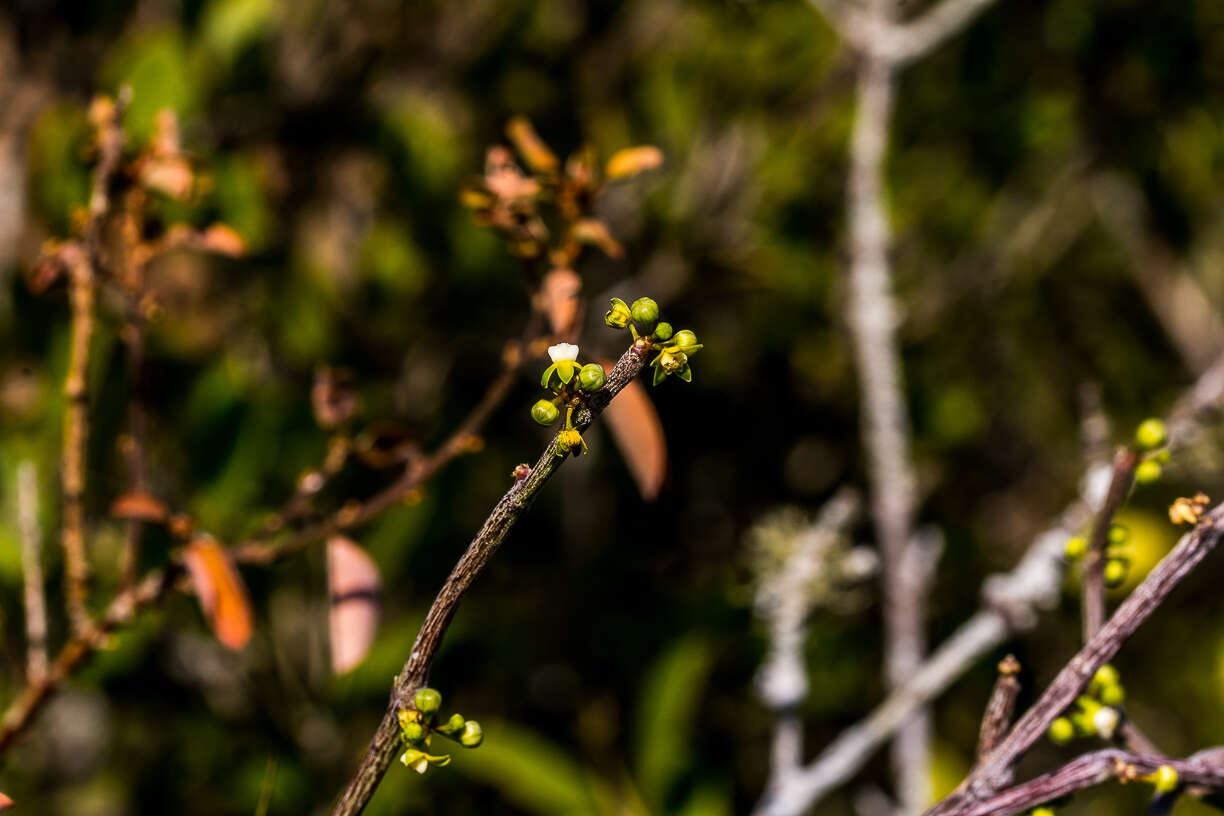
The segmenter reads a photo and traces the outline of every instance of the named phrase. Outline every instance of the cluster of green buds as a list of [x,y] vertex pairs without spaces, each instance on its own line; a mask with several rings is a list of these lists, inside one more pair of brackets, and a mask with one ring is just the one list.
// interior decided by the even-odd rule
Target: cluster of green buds
[[1144,456],[1135,469],[1135,481],[1140,484],[1151,484],[1161,477],[1164,465],[1169,461],[1170,455],[1167,445],[1167,429],[1164,422],[1157,418],[1150,418],[1143,421],[1135,431],[1135,443],[1139,451],[1144,452]]
[[449,754],[432,755],[428,750],[434,734],[438,734],[454,741],[466,748],[477,748],[483,740],[483,732],[479,723],[473,720],[466,720],[458,713],[443,721],[439,714],[443,697],[436,689],[422,688],[416,692],[413,700],[415,709],[401,708],[398,712],[401,740],[405,748],[400,762],[423,775],[430,766],[443,767],[452,760]]
[[1048,737],[1056,744],[1065,744],[1077,737],[1086,737],[1097,735],[1105,739],[1112,739],[1120,720],[1120,714],[1117,707],[1123,703],[1126,695],[1117,671],[1112,665],[1106,664],[1096,671],[1090,683],[1088,693],[1078,697],[1072,709],[1052,722],[1048,730]]
[[650,364],[654,370],[653,384],[657,385],[670,375],[675,375],[687,382],[691,382],[692,376],[688,359],[704,346],[697,342],[696,334],[689,330],[675,331],[670,323],[660,321],[659,307],[653,299],[643,296],[629,305],[619,298],[611,298],[612,307],[605,315],[605,322],[610,327],[618,329],[629,328],[635,341],[645,338],[660,352]]
[[[1128,546],[1129,531],[1123,524],[1112,523],[1107,535],[1106,558],[1103,570],[1105,585],[1112,589],[1120,586],[1126,581],[1131,563],[1130,551]],[[1073,562],[1080,560],[1088,552],[1088,540],[1083,536],[1075,536],[1068,539],[1065,546],[1064,553],[1067,560]]]
[[576,456],[587,451],[587,447],[579,432],[573,425],[573,413],[589,395],[603,388],[606,382],[606,374],[602,366],[593,362],[582,366],[577,360],[579,349],[576,344],[560,343],[548,348],[548,353],[552,363],[545,371],[541,379],[541,386],[553,392],[552,399],[539,399],[531,408],[531,416],[539,425],[552,426],[559,419],[561,406],[566,408],[565,425],[558,437],[558,455],[564,456],[572,451]]

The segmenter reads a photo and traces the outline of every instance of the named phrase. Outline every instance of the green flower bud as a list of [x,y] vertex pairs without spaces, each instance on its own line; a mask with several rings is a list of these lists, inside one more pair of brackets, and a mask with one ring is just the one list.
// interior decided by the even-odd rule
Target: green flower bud
[[1083,557],[1087,552],[1088,542],[1083,536],[1074,536],[1067,540],[1064,551],[1065,558],[1070,561],[1076,561]]
[[1050,740],[1056,744],[1061,745],[1065,744],[1071,741],[1075,734],[1075,729],[1071,721],[1065,717],[1058,717],[1049,725],[1048,734]]
[[415,743],[421,741],[425,735],[425,728],[421,723],[415,722],[411,722],[401,727],[401,734],[404,740],[408,743]]
[[630,308],[624,301],[618,298],[611,298],[612,308],[605,315],[605,322],[609,327],[617,329],[623,329],[627,327],[631,319],[632,315]]
[[1126,559],[1116,558],[1111,558],[1106,563],[1104,567],[1104,579],[1107,587],[1112,589],[1122,585],[1126,580],[1129,564]]
[[1136,430],[1135,437],[1136,444],[1143,450],[1150,450],[1163,446],[1167,438],[1167,429],[1164,422],[1157,418],[1150,418],[1143,421]]
[[1135,479],[1138,484],[1149,484],[1158,481],[1162,474],[1162,466],[1151,458],[1142,462],[1136,467],[1135,474]]
[[680,348],[680,350],[690,354],[699,347],[695,333],[689,330],[679,330],[671,339],[672,344]]
[[1034,809],[1030,812],[1030,816],[1056,816],[1055,812],[1053,809],[1046,807],[1039,807]]
[[468,748],[474,748],[480,745],[483,740],[483,731],[481,726],[477,721],[469,720],[464,723],[462,732],[459,738],[460,744]]
[[1178,773],[1172,766],[1166,765],[1161,765],[1147,778],[1154,783],[1156,792],[1160,794],[1170,793],[1177,788],[1179,781]]
[[418,690],[414,697],[414,702],[415,706],[422,714],[429,715],[438,711],[441,706],[442,700],[442,696],[437,690],[426,687]]
[[596,391],[603,387],[606,381],[606,375],[602,366],[597,363],[589,363],[581,368],[578,375],[578,387],[582,390],[590,392]]
[[673,336],[673,328],[670,323],[664,322],[660,322],[651,336],[654,341],[667,341]]
[[651,334],[655,329],[659,320],[659,307],[653,299],[647,297],[643,297],[634,301],[631,308],[632,318],[638,329],[643,334]]
[[1168,448],[1164,448],[1151,455],[1151,458],[1158,463],[1162,465],[1168,464],[1171,458],[1171,454]]
[[548,426],[554,424],[557,420],[559,415],[559,411],[556,405],[549,400],[541,399],[532,406],[531,415],[534,421],[543,426]]
[[1118,545],[1123,544],[1129,539],[1129,532],[1127,528],[1120,524],[1115,523],[1110,526],[1108,533],[1108,543],[1112,545]]
[[458,732],[464,728],[465,720],[461,714],[455,713],[449,719],[446,723],[436,727],[435,730],[443,735],[450,736]]

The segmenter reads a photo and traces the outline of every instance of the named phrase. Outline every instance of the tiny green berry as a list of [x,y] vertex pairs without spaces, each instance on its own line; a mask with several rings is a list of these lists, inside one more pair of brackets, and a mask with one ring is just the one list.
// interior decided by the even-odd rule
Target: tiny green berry
[[578,375],[578,387],[582,390],[589,392],[596,391],[603,387],[606,381],[606,375],[602,366],[597,363],[589,363],[581,368]]
[[1068,539],[1065,545],[1064,554],[1067,560],[1072,561],[1078,560],[1086,554],[1088,545],[1087,540],[1082,536],[1075,536]]
[[548,400],[540,399],[532,406],[531,415],[534,421],[543,426],[548,426],[553,424],[557,421],[559,414],[558,407]]
[[437,690],[427,687],[418,690],[414,697],[414,703],[416,708],[422,713],[428,715],[437,712],[441,706],[442,700],[442,696]]
[[415,743],[420,741],[424,738],[425,732],[424,726],[420,723],[415,722],[411,722],[401,727],[401,733],[404,740],[409,743]]
[[1104,579],[1108,588],[1115,588],[1122,585],[1126,580],[1128,569],[1128,564],[1126,560],[1115,558],[1107,561],[1104,567]]
[[643,297],[634,301],[631,307],[632,320],[642,334],[651,334],[655,329],[659,321],[659,307],[653,299],[647,297]]
[[1111,686],[1117,686],[1120,682],[1120,676],[1116,668],[1109,664],[1103,664],[1095,673],[1091,682],[1091,688],[1097,690]]
[[1112,545],[1119,545],[1125,543],[1129,537],[1129,532],[1127,528],[1120,524],[1115,523],[1110,526],[1108,533],[1108,543]]
[[1123,686],[1119,684],[1105,686],[1100,689],[1099,696],[1100,701],[1107,706],[1118,706],[1125,702],[1125,690]]
[[1071,741],[1075,734],[1075,729],[1071,721],[1065,717],[1058,717],[1050,725],[1048,731],[1048,735],[1051,741],[1058,745],[1062,745]]
[[671,324],[666,322],[660,322],[651,336],[654,341],[666,341],[673,337],[673,328]]
[[1136,430],[1135,437],[1136,444],[1143,450],[1152,450],[1163,445],[1167,438],[1167,429],[1164,422],[1157,418],[1150,418],[1143,421]]
[[1135,479],[1138,484],[1150,484],[1159,480],[1162,474],[1162,467],[1158,462],[1152,459],[1149,459],[1142,462],[1136,467],[1135,474]]
[[1033,808],[1029,816],[1056,816],[1055,812],[1052,808],[1044,807]]
[[464,725],[459,740],[460,744],[468,748],[474,748],[480,745],[483,740],[483,731],[481,725],[477,722],[473,720],[467,720]]
[[1173,792],[1178,786],[1179,779],[1177,771],[1171,765],[1161,765],[1156,770],[1149,778],[1153,782],[1156,792],[1161,794]]

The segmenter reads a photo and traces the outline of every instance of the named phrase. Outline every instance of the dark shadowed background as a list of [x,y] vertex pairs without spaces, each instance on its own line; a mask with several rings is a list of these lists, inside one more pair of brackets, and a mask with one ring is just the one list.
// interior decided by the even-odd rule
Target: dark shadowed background
[[[814,9],[799,0],[478,0],[471,2],[208,0],[73,3],[8,0],[0,19],[0,699],[19,687],[24,645],[14,483],[19,461],[39,465],[53,643],[64,638],[56,501],[68,325],[63,287],[35,296],[25,283],[44,239],[65,234],[89,191],[86,108],[93,92],[132,86],[127,128],[136,147],[148,139],[156,110],[171,107],[212,191],[189,204],[166,204],[166,219],[230,223],[250,246],[242,260],[177,253],[152,273],[164,315],[149,328],[148,357],[150,488],[224,541],[239,541],[276,508],[326,449],[308,400],[317,365],[346,365],[357,374],[365,421],[394,420],[428,446],[452,431],[499,370],[503,345],[526,327],[531,309],[521,263],[459,203],[459,189],[519,113],[561,154],[591,142],[603,155],[640,142],[662,148],[664,167],[608,190],[598,209],[626,249],[622,260],[583,254],[584,357],[617,355],[624,341],[602,325],[608,297],[650,295],[705,343],[690,385],[672,379],[650,391],[663,419],[671,465],[662,494],[645,504],[604,426],[587,433],[592,455],[567,463],[464,602],[431,675],[448,706],[484,723],[487,744],[422,777],[395,765],[372,802],[369,814],[727,814],[748,812],[766,779],[770,720],[751,688],[765,645],[748,603],[744,534],[765,512],[786,505],[813,512],[841,485],[865,486],[856,383],[843,315],[845,149],[853,108],[853,64]],[[1029,541],[1078,491],[1084,390],[1097,388],[1118,440],[1169,403],[1224,346],[1224,5],[1208,0],[1163,3],[1000,0],[958,38],[902,75],[889,175],[903,347],[924,521],[947,535],[929,626],[936,643],[977,607],[982,576],[1011,566]],[[256,637],[238,654],[216,644],[191,597],[179,595],[122,632],[49,708],[0,769],[0,787],[33,814],[252,814],[270,767],[276,770],[270,814],[322,813],[354,767],[435,591],[521,461],[534,461],[549,436],[528,417],[542,363],[535,361],[485,429],[483,450],[452,463],[421,495],[354,532],[384,577],[384,624],[366,661],[345,677],[328,670],[325,558],[319,547],[269,569],[244,569],[256,612]],[[1134,718],[1174,756],[1217,742],[1224,725],[1224,567],[1216,557],[1180,591],[1118,657]],[[816,748],[881,699],[879,611],[874,595],[855,613],[816,616],[807,652],[813,687],[804,713]],[[114,440],[123,427],[129,385],[117,318],[103,305],[93,364],[87,508],[100,597],[114,584],[122,525],[106,512],[126,483]],[[1220,448],[1208,444],[1173,462],[1164,481],[1140,491],[1123,514],[1134,544],[1133,585],[1177,537],[1163,510],[1176,495],[1222,493]],[[965,775],[999,651],[937,702],[934,784],[942,793]],[[1024,664],[1025,703],[1079,645],[1078,599],[1069,584],[1063,606],[1010,648]],[[1144,791],[1118,788],[1082,795],[1066,813],[1141,812]],[[387,483],[387,474],[352,468],[319,500],[324,508]],[[857,782],[820,806],[819,813],[850,814]],[[155,565],[169,542],[150,533],[143,559]],[[1030,761],[1035,769],[1061,755],[1047,744]],[[882,755],[862,779],[887,784]]]

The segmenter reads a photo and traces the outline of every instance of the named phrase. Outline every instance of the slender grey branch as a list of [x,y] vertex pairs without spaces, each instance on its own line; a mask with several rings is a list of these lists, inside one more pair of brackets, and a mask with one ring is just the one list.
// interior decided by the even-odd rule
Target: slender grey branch
[[[1012,636],[1034,627],[1040,610],[1052,608],[1060,598],[1064,566],[1062,554],[1067,537],[1082,529],[1104,501],[1112,471],[1107,464],[1090,468],[1082,480],[1080,497],[1065,509],[1058,519],[1032,542],[1019,564],[1010,573],[988,577],[983,585],[983,608],[966,621],[930,656],[903,687],[894,691],[862,721],[842,732],[784,788],[767,791],[755,809],[758,816],[798,816],[850,779],[894,732],[913,710],[938,696],[980,659]],[[1181,396],[1165,419],[1173,452],[1193,443],[1204,420],[1217,414],[1224,399],[1224,355],[1220,356]]]
[[1125,501],[1134,482],[1134,475],[1139,456],[1132,448],[1120,448],[1115,455],[1110,483],[1106,496],[1095,518],[1083,567],[1082,589],[1083,629],[1085,642],[1091,639],[1102,626],[1106,616],[1106,607],[1104,569],[1109,533],[1114,517]]

